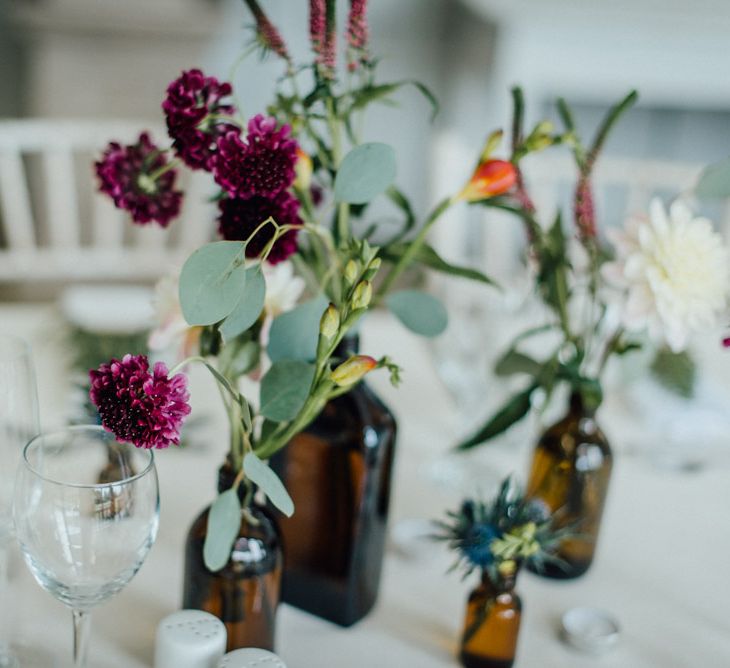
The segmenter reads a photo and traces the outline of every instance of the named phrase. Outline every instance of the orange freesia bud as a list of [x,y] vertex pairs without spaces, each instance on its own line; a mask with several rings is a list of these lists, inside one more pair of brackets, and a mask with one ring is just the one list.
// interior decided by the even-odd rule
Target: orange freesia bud
[[367,373],[371,371],[377,366],[377,362],[374,358],[364,355],[354,355],[344,362],[331,372],[330,377],[332,381],[341,387],[346,387],[354,384],[361,380]]
[[460,194],[458,198],[471,202],[475,202],[490,198],[505,193],[515,185],[517,178],[516,169],[511,162],[496,159],[482,162],[475,170],[470,180]]
[[296,176],[295,187],[300,190],[306,190],[310,187],[313,170],[313,164],[310,156],[299,147],[296,148],[297,160],[295,167]]

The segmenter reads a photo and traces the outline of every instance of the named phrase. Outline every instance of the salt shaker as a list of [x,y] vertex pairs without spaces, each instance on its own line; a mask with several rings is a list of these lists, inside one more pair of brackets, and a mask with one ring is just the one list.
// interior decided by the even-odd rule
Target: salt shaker
[[157,630],[154,668],[216,668],[226,649],[227,633],[224,624],[216,617],[206,612],[197,610],[183,610],[172,614],[162,620]]
[[246,648],[237,650],[225,655],[218,664],[216,668],[286,668],[286,666],[279,657],[272,653],[261,649],[253,648]]

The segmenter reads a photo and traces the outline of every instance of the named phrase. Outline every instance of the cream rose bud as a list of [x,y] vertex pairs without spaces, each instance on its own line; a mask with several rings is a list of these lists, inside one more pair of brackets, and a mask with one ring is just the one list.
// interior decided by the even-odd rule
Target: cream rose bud
[[365,375],[371,371],[377,366],[377,362],[374,358],[364,355],[355,355],[338,366],[330,375],[331,380],[337,385],[341,387],[346,387],[354,384],[361,380]]

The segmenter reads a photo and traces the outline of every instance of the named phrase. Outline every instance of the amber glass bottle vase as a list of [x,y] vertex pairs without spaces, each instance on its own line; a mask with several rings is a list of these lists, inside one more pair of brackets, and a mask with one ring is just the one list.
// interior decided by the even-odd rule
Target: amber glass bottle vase
[[564,564],[550,563],[537,572],[548,577],[564,579],[577,577],[585,573],[591,565],[594,556],[612,468],[612,455],[608,442],[595,421],[594,411],[587,410],[579,393],[572,393],[570,400],[570,410],[564,418],[546,430],[538,442],[533,457],[527,489],[528,497],[539,499],[556,515],[556,527],[569,527],[572,537],[559,544],[558,556]]
[[[282,479],[294,502],[296,510],[293,516],[279,520],[284,546],[284,571],[282,601],[343,626],[350,626],[365,616],[374,605],[377,595],[384,552],[396,431],[396,423],[392,414],[365,383],[360,383],[352,391],[329,402],[317,419],[274,458],[272,465]],[[345,339],[334,354],[344,359],[357,350],[357,338]]]
[[469,596],[459,658],[464,668],[512,668],[515,659],[521,618],[521,598],[514,592],[515,576],[500,576],[493,581],[485,571],[482,576],[482,582]]
[[[282,555],[278,528],[271,512],[253,502],[242,516],[238,536],[234,543],[228,563],[220,571],[212,572],[206,568],[203,558],[203,550],[207,529],[209,506],[198,516],[189,530],[186,542],[183,605],[184,609],[200,609],[215,615],[224,622],[228,635],[227,651],[245,647],[256,647],[273,651],[274,645],[276,614],[279,601],[282,571]],[[219,492],[230,488],[234,478],[233,468],[226,462],[219,471]]]

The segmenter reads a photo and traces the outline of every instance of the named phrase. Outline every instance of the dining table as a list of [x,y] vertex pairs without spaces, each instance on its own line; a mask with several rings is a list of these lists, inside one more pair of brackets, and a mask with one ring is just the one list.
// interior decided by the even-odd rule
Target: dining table
[[[553,581],[525,571],[516,585],[524,607],[515,667],[519,668],[722,668],[730,665],[730,470],[726,456],[692,467],[665,467],[622,443],[633,424],[615,400],[597,414],[615,449],[614,468],[595,561],[587,574],[575,580]],[[511,474],[524,482],[534,438],[529,432],[460,455],[452,447],[464,431],[464,413],[435,370],[433,345],[407,332],[391,315],[376,313],[362,327],[363,352],[376,357],[387,354],[403,367],[401,386],[392,388],[385,373],[375,373],[367,380],[397,416],[398,436],[388,542],[378,600],[370,615],[350,628],[342,628],[283,603],[278,609],[275,649],[289,668],[439,668],[459,665],[457,656],[467,594],[478,582],[449,570],[456,556],[434,538],[432,521],[457,508],[466,493],[492,494],[500,477]],[[202,368],[190,369],[192,414],[198,419],[187,445],[154,452],[160,484],[161,513],[157,540],[137,575],[117,596],[93,610],[89,668],[152,668],[157,623],[181,607],[185,536],[192,521],[214,498],[216,473],[227,447],[226,421],[212,382]],[[79,394],[74,385],[61,314],[54,303],[7,302],[0,305],[0,331],[22,336],[33,345],[43,429],[63,426]],[[71,613],[35,583],[17,548],[11,553],[8,588],[0,602],[5,635],[46,655],[49,667],[71,665]],[[617,619],[620,630],[617,644],[602,654],[589,654],[564,642],[560,630],[561,615],[578,605],[601,609]]]

